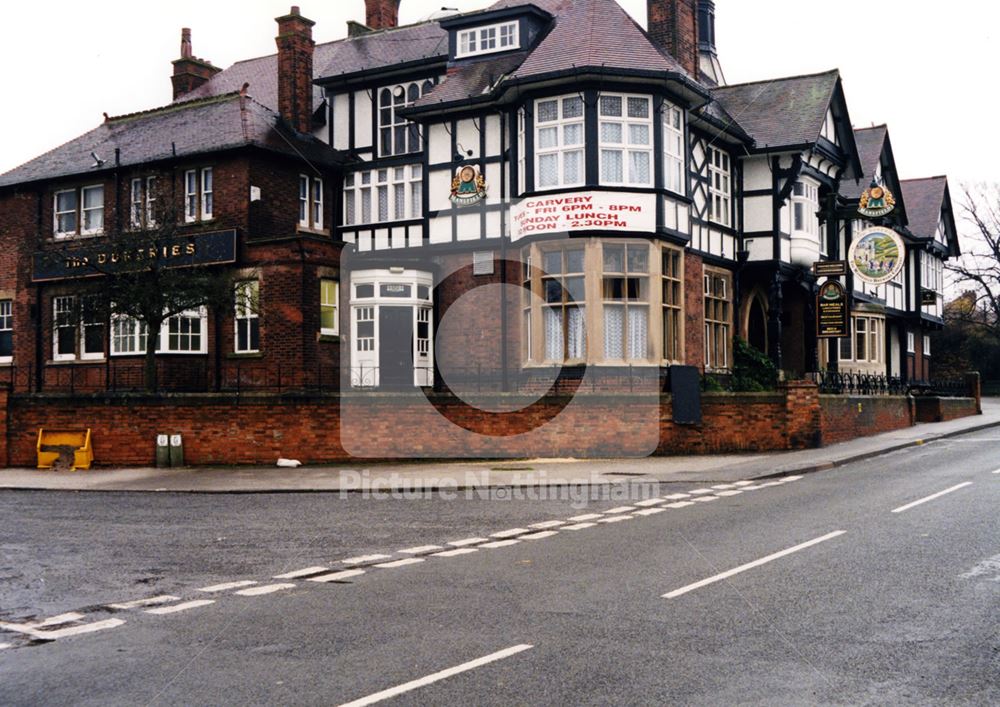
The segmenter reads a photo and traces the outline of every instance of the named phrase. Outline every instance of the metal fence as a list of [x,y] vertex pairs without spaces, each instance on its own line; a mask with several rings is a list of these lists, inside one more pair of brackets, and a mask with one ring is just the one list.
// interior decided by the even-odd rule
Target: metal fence
[[823,371],[808,374],[808,378],[817,384],[821,394],[842,395],[933,395],[957,397],[971,396],[971,391],[967,381],[960,379],[945,379],[926,381],[904,381],[901,377],[852,372]]

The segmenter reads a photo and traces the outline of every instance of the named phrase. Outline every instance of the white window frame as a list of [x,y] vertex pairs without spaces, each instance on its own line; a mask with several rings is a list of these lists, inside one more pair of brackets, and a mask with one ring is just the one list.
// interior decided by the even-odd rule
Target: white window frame
[[[578,93],[536,100],[534,106],[535,189],[540,191],[584,185],[586,180],[586,113],[583,98]],[[541,184],[541,163],[544,158],[554,156],[557,160],[557,181],[551,184]],[[579,160],[578,179],[571,181],[566,179],[566,157],[572,154],[577,155]],[[539,120],[541,104],[555,102],[557,107],[557,118],[544,121]],[[566,101],[579,101],[580,115],[568,118],[564,118]],[[552,146],[541,147],[541,131],[555,129],[556,140]],[[566,144],[567,128],[579,128],[580,138],[578,143]]]
[[137,230],[147,228],[152,228],[156,226],[155,213],[155,190],[156,176],[151,176],[134,178],[131,180],[130,197],[130,225],[132,229]]
[[[98,184],[58,190],[53,194],[53,231],[55,239],[71,238],[77,236],[98,235],[104,233],[104,185]],[[101,216],[101,227],[86,229],[84,225],[88,217],[88,212],[99,212]],[[59,210],[59,197],[65,194],[74,194],[74,203],[72,209]],[[100,206],[85,207],[86,194],[100,189]],[[60,225],[60,216],[73,214],[74,220],[74,230],[61,230]]]
[[[647,95],[608,93],[601,93],[598,100],[598,120],[599,144],[600,184],[610,186],[624,186],[653,187],[654,177],[653,152],[653,120],[652,97]],[[631,171],[631,158],[635,155],[645,155],[647,170],[647,180],[641,180]],[[621,165],[621,180],[616,180],[606,176],[607,160],[615,153],[619,154]],[[646,117],[631,117],[629,109],[631,101],[643,101],[646,106]],[[619,99],[621,111],[617,115],[605,112],[608,103],[605,99]],[[621,131],[620,140],[614,141],[606,135],[605,128],[616,128]],[[645,131],[646,142],[632,140],[634,127]]]
[[[254,279],[237,282],[234,287],[234,352],[242,354],[260,352],[259,287],[259,281]],[[242,327],[246,328],[245,336],[246,340],[246,346],[240,346],[241,332]],[[253,346],[253,334],[255,325],[257,330],[257,346]]]
[[11,353],[8,355],[0,355],[0,363],[10,363],[13,359],[13,300],[9,299],[2,299],[0,302],[0,335],[5,335],[8,331],[11,338]]
[[923,335],[923,344],[922,353],[923,357],[931,357],[931,340],[929,335]]
[[[705,338],[705,369],[711,371],[729,371],[731,364],[732,334],[733,328],[733,307],[732,274],[727,271],[705,267],[703,278],[703,288],[705,312],[704,320]],[[720,308],[725,310],[725,317],[709,317],[709,310],[714,309],[715,315]],[[722,282],[722,293],[720,297],[712,287],[716,282]],[[721,352],[719,347],[721,337]],[[713,363],[722,363],[714,366]]]
[[[208,317],[207,308],[203,306],[190,309],[170,317],[163,322],[157,336],[157,355],[199,355],[208,353]],[[144,355],[148,344],[148,327],[144,322],[121,315],[116,315],[112,320],[111,356]],[[170,327],[175,320],[179,325],[181,320],[195,320],[199,321],[199,350],[170,349]],[[119,342],[126,337],[133,337],[133,341],[128,350],[120,350]],[[130,332],[122,333],[121,329],[129,325],[132,321],[137,325]],[[179,335],[191,337],[190,332]]]
[[517,185],[518,195],[524,194],[526,187],[526,125],[527,121],[525,107],[520,107],[517,112],[518,158],[518,183]]
[[915,354],[915,332],[907,332],[907,354]]
[[[72,361],[77,359],[76,344],[78,337],[78,328],[76,320],[76,295],[60,295],[52,298],[52,311],[53,315],[52,328],[53,344],[52,355],[52,361]],[[74,343],[73,351],[68,353],[59,353],[60,331],[63,329],[72,329],[72,335],[71,339]],[[67,324],[60,324],[60,316],[68,316],[69,320]]]
[[[345,176],[344,199],[344,226],[360,226],[377,223],[385,223],[421,219],[423,214],[423,168],[421,164],[412,164],[395,167],[351,173]],[[387,220],[380,219],[381,195],[384,189]],[[402,214],[398,208],[397,191],[400,187],[403,191],[404,198]]]
[[212,166],[199,169],[186,170],[184,178],[185,182],[185,222],[189,223],[212,220],[214,211],[214,174]]
[[456,41],[456,59],[514,50],[520,48],[520,29],[518,20],[458,31]]
[[[111,328],[110,347],[112,356],[121,356],[145,354],[148,338],[148,328],[145,322],[129,317],[121,315],[113,315],[111,322]],[[123,349],[123,344],[127,344]]]
[[381,87],[377,90],[375,107],[377,122],[376,142],[377,154],[382,157],[419,153],[423,150],[423,136],[419,125],[398,115],[399,110],[409,107],[435,86],[432,80],[426,80]]
[[732,188],[731,159],[728,153],[718,148],[709,146],[707,155],[709,170],[709,220],[723,226],[730,227],[732,222]]
[[[879,364],[884,363],[885,331],[885,319],[878,317],[851,315],[850,357],[844,356],[843,343],[838,352],[841,361],[863,364]],[[858,345],[858,334],[864,335],[865,350],[863,359],[859,354]]]
[[299,226],[303,228],[322,231],[324,227],[324,190],[322,178],[299,175]]
[[664,188],[670,191],[683,196],[687,193],[685,181],[686,163],[685,116],[683,110],[665,100],[662,105],[663,131],[663,162]]
[[[339,334],[339,281],[332,278],[320,278],[320,331],[321,335],[335,336]],[[333,319],[333,327],[323,327],[323,313],[332,309]],[[333,302],[329,301],[326,296],[331,291],[333,295]],[[329,288],[324,286],[329,284]]]
[[[602,266],[601,271],[601,313],[603,324],[603,354],[605,362],[646,363],[652,359],[653,349],[651,310],[652,293],[651,288],[651,250],[648,242],[614,241],[604,241],[601,245]],[[621,356],[612,356],[608,314],[619,310],[621,321]],[[632,312],[639,312],[644,326],[645,351],[632,350]],[[607,280],[621,280],[623,287],[620,298],[609,297],[606,285]],[[621,247],[622,259],[621,268],[617,270],[609,268],[610,249]],[[644,269],[631,267],[629,250],[644,254]],[[634,285],[636,297],[630,297],[630,285]]]
[[[93,295],[84,295],[78,298],[80,304],[79,321],[79,356],[80,360],[103,360],[105,357],[106,322],[102,319],[98,320],[88,320],[88,309],[85,303],[88,297],[96,297]],[[98,327],[103,330],[101,340],[101,347],[100,351],[89,351],[87,347],[87,329],[90,327]]]

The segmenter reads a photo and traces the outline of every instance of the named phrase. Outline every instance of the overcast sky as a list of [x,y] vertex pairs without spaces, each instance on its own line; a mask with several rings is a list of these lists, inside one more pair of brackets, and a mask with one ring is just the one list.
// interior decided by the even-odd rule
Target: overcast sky
[[[887,122],[902,178],[949,174],[954,186],[967,181],[1000,181],[996,121],[1000,106],[995,78],[1000,65],[1000,3],[977,0],[952,0],[927,13],[925,4],[908,0],[716,0],[718,49],[729,84],[840,68],[851,115],[856,128]],[[5,109],[0,115],[0,172],[6,171],[98,125],[104,112],[117,115],[167,104],[171,99],[171,61],[179,56],[180,27],[192,27],[195,54],[225,68],[237,60],[274,53],[275,17],[288,12],[288,0],[174,0],[137,3],[133,0],[40,1],[3,3],[7,39],[0,43],[0,61]],[[348,18],[364,22],[364,0],[300,0],[303,15],[317,22],[313,36],[320,42],[343,38]],[[465,11],[487,7],[493,0],[402,0],[401,23],[415,22],[445,5]],[[620,0],[625,9],[644,26],[646,0]]]

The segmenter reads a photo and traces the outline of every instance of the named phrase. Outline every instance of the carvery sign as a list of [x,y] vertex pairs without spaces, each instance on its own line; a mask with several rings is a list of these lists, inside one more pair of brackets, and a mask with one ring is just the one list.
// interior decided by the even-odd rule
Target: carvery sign
[[654,232],[656,227],[655,194],[632,194],[608,192],[579,192],[545,197],[534,197],[515,202],[511,209],[511,239],[515,241],[530,235],[590,230],[629,232]]

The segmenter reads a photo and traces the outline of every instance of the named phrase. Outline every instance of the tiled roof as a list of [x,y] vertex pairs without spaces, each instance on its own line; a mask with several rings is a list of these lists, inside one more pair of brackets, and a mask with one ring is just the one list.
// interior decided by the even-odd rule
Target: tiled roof
[[524,51],[513,54],[508,54],[490,61],[481,61],[461,65],[449,70],[447,76],[430,92],[417,101],[414,105],[416,109],[459,102],[466,102],[488,93],[501,77],[515,70],[528,56]]
[[242,100],[237,93],[170,105],[149,111],[111,118],[96,128],[0,176],[0,186],[91,173],[95,170],[91,151],[104,161],[103,170],[114,168],[115,150],[120,150],[120,165],[126,167],[174,157],[185,157],[240,147],[256,146],[275,152],[321,164],[334,164],[337,153],[316,138],[298,133],[285,125],[273,111],[249,98]]
[[716,88],[710,91],[728,113],[755,139],[758,148],[769,147],[796,146],[813,143],[818,139],[839,79],[839,72],[834,70],[819,74],[778,79]]
[[848,199],[860,199],[863,192],[869,185],[880,161],[885,141],[888,134],[887,126],[883,125],[862,129],[856,129],[854,133],[863,172],[859,181],[844,180],[840,192],[842,196]]
[[930,178],[906,180],[900,181],[907,209],[908,225],[909,230],[918,237],[929,238],[933,237],[938,227],[946,193],[947,179],[944,175]]
[[674,59],[658,50],[639,26],[615,0],[564,0],[545,4],[545,8],[557,15],[554,27],[512,76],[514,80],[531,78],[565,70],[600,67],[612,69],[670,72],[686,76],[685,72]]

